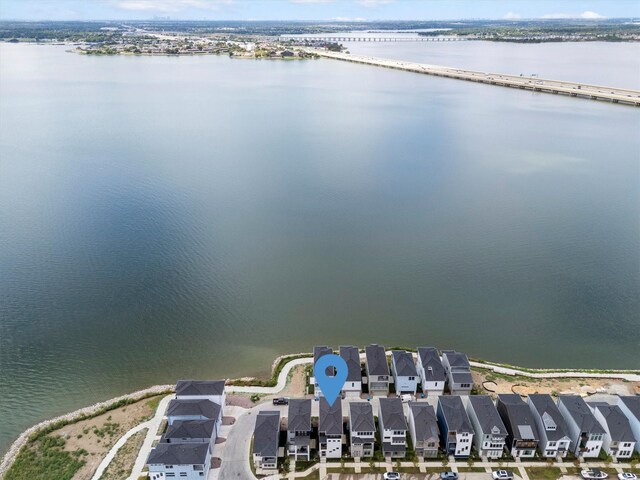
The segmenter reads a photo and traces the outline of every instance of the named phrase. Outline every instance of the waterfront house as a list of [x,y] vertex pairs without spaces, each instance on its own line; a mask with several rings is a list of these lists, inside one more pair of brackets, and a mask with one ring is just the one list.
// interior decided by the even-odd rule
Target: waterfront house
[[207,399],[217,404],[221,407],[219,415],[218,422],[222,422],[223,411],[225,406],[225,380],[204,381],[190,380],[179,380],[176,385],[176,399],[181,400],[194,400]]
[[487,395],[472,395],[467,398],[466,407],[466,411],[475,431],[474,438],[474,445],[479,455],[490,459],[502,458],[508,432],[498,412],[492,399]]
[[373,344],[366,347],[365,350],[368,387],[370,395],[387,395],[389,392],[389,378],[390,374],[384,347],[382,346]]
[[169,426],[178,420],[207,420],[212,419],[217,420],[221,415],[221,409],[220,405],[209,400],[204,399],[188,400],[182,400],[174,399],[169,402],[166,413]]
[[530,394],[527,400],[530,409],[534,417],[539,437],[538,447],[543,457],[552,458],[560,457],[565,458],[570,448],[571,441],[567,425],[558,407],[550,395],[546,394]]
[[636,440],[635,449],[636,451],[640,452],[640,396],[620,396],[618,400],[618,405],[623,413],[628,419],[630,426]]
[[158,443],[158,445],[151,451],[147,460],[147,464],[150,480],[176,478],[190,480],[201,480],[207,477],[211,464],[211,452],[208,444],[202,443]]
[[257,473],[266,475],[277,473],[277,461],[279,446],[280,424],[280,411],[260,411],[256,417],[253,438],[253,451],[252,453],[254,465]]
[[[324,396],[321,390],[316,377],[315,376],[315,365],[320,358],[326,355],[333,354],[333,350],[327,346],[314,346],[313,352],[314,356],[314,396],[319,397]],[[331,367],[327,370],[331,370],[327,374],[327,376],[333,376],[335,370]]]
[[438,352],[435,348],[427,347],[420,347],[418,350],[416,368],[421,381],[422,390],[425,395],[441,395],[444,391],[446,379],[444,368]]
[[340,458],[342,454],[343,432],[344,431],[341,400],[337,399],[331,406],[328,402],[325,397],[321,397],[319,401],[318,442],[318,451],[321,458]]
[[288,455],[294,457],[294,460],[310,460],[311,440],[311,399],[290,399],[288,406],[287,439],[287,447]]
[[442,352],[442,363],[445,370],[447,381],[451,395],[470,395],[473,386],[473,382],[470,368],[470,364],[466,354],[450,350],[446,350]]
[[348,397],[359,397],[362,389],[362,371],[361,367],[359,349],[354,346],[339,346],[339,353],[341,357],[345,362],[347,364],[348,370],[347,378],[342,389],[342,394]]
[[351,402],[349,405],[349,423],[350,445],[350,453],[353,458],[359,458],[372,457],[374,453],[375,439],[375,423],[372,406],[369,402]]
[[508,434],[506,440],[506,448],[514,458],[534,458],[538,445],[539,438],[534,417],[528,405],[521,399],[520,395],[514,394],[500,394],[498,397],[496,407],[506,427]]
[[397,394],[415,394],[417,389],[417,380],[418,376],[416,367],[411,353],[403,350],[393,350],[391,357],[391,370],[394,380],[395,390]]
[[600,402],[588,403],[595,417],[605,430],[602,447],[604,451],[614,459],[619,460],[630,459],[633,453],[636,443],[636,441],[628,419],[622,411],[619,406]]
[[172,424],[167,426],[167,429],[160,441],[166,443],[204,443],[208,444],[212,452],[218,432],[217,428],[218,426],[215,419],[209,419],[205,420],[175,420]]
[[437,420],[433,406],[425,402],[409,402],[408,408],[407,422],[414,449],[418,457],[429,458],[433,458],[437,457],[439,445],[439,433]]
[[453,454],[456,458],[469,457],[471,450],[474,434],[473,428],[467,414],[463,403],[460,396],[443,396],[438,397],[437,417],[440,433],[441,445],[447,454]]
[[404,414],[402,401],[399,397],[391,398],[380,397],[379,402],[379,411],[378,418],[382,447],[382,454],[387,458],[400,458],[405,456],[407,442],[406,438],[407,430],[407,426]]
[[598,458],[602,446],[605,432],[603,427],[599,423],[586,403],[580,396],[574,395],[561,395],[558,400],[558,407],[567,425],[571,442],[570,448],[576,456],[586,458]]

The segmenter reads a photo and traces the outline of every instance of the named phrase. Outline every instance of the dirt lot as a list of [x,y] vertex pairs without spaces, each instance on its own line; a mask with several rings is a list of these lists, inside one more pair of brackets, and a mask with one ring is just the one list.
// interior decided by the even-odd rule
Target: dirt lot
[[472,370],[474,384],[483,387],[485,393],[494,396],[501,393],[517,393],[524,396],[534,393],[545,393],[554,395],[565,394],[577,394],[583,396],[587,396],[599,393],[604,393],[622,395],[634,395],[640,393],[640,382],[628,382],[621,380],[584,378],[533,379],[526,377],[515,377],[507,376],[488,371]]
[[114,443],[128,430],[149,418],[154,414],[158,402],[162,396],[148,398],[135,403],[108,412],[102,415],[66,426],[49,434],[52,436],[59,435],[66,439],[65,450],[73,452],[82,448],[89,453],[83,457],[87,463],[73,476],[73,480],[89,480],[101,461]]
[[129,476],[133,467],[138,454],[146,436],[148,429],[144,429],[130,437],[127,441],[120,449],[99,480],[126,480]]

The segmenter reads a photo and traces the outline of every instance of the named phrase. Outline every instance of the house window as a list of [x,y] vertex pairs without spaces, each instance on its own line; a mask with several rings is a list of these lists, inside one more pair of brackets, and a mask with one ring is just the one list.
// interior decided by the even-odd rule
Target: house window
[[187,472],[180,472],[180,476],[182,477],[186,477],[187,476]]
[[408,378],[409,381],[414,381],[415,379],[415,377],[411,376],[409,377]]
[[554,441],[550,441],[549,443],[548,441],[548,446],[551,447],[552,447],[556,446],[556,442]]

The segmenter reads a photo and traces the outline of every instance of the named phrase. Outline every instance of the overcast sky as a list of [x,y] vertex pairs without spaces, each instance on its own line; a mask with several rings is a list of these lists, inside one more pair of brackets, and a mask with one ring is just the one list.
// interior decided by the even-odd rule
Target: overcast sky
[[396,19],[415,20],[484,18],[565,18],[640,17],[640,0],[381,0],[0,0],[0,19],[17,19],[36,20],[151,19],[157,16],[169,17],[173,19],[220,20],[390,20]]

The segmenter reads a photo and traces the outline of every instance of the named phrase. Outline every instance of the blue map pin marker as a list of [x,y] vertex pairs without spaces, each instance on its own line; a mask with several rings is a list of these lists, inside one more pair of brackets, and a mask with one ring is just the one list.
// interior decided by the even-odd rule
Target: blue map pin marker
[[[346,363],[340,356],[333,354],[329,354],[323,356],[318,359],[314,366],[314,376],[319,386],[329,405],[332,406],[335,401],[338,397],[347,378],[348,372],[348,368]],[[335,375],[327,375],[327,368],[333,367]]]

